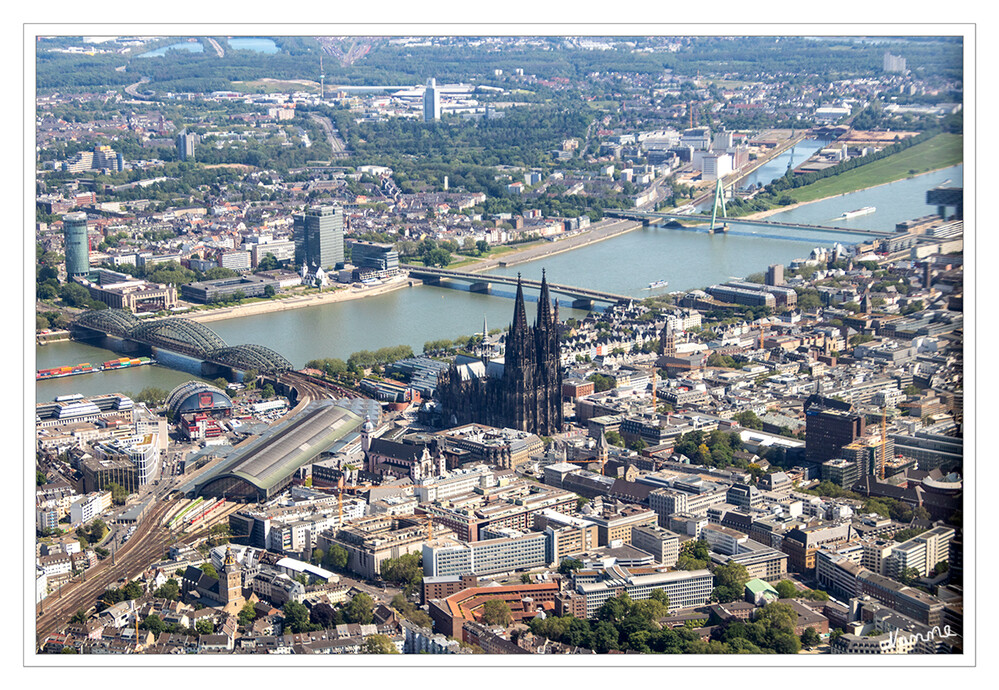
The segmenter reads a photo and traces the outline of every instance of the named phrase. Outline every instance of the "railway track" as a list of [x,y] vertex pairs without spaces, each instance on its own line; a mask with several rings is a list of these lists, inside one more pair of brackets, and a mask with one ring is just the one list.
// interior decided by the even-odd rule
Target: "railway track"
[[116,585],[121,579],[132,580],[162,557],[165,551],[173,544],[190,544],[209,536],[213,526],[224,520],[240,506],[234,505],[209,518],[206,522],[190,533],[174,533],[163,524],[166,517],[180,505],[179,501],[160,501],[140,524],[135,533],[123,547],[116,552],[115,563],[106,559],[86,573],[86,580],[78,579],[63,587],[61,593],[52,594],[36,606],[36,645],[40,648],[46,638],[53,633],[64,628],[76,611],[80,609],[87,611],[94,606],[105,590]]
[[160,525],[162,518],[172,506],[172,502],[164,501],[156,505],[140,523],[132,537],[115,553],[114,560],[106,559],[77,578],[62,586],[58,592],[49,596],[36,606],[36,639],[40,643],[60,626],[65,625],[69,618],[79,609],[89,610],[104,591],[122,578],[133,578],[152,562],[150,558],[153,554],[161,555],[166,546],[165,542],[168,534]]
[[302,400],[303,396],[308,396],[313,400],[344,398],[359,398],[366,397],[357,391],[353,390],[297,372],[282,372],[279,377],[286,385],[295,387],[299,392],[298,403]]

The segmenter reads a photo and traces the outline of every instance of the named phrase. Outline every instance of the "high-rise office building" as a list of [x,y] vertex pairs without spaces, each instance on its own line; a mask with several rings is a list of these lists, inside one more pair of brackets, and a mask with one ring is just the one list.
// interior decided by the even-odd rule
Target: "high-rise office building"
[[428,80],[423,99],[423,116],[424,122],[428,122],[436,120],[440,120],[441,113],[440,98],[440,94],[436,86],[436,80],[432,78]]
[[187,134],[186,129],[177,136],[176,142],[178,153],[180,160],[184,161],[195,158],[195,153],[196,145],[200,143],[200,136],[196,134]]
[[331,270],[344,261],[344,216],[341,208],[330,206],[314,206],[304,212],[293,215],[294,222],[295,262],[297,266],[306,265],[308,269],[319,268]]
[[119,154],[110,147],[106,145],[95,146],[92,164],[93,168],[98,170],[105,169],[109,169],[113,171],[119,171],[118,162]]
[[90,272],[89,249],[89,243],[86,212],[69,213],[63,217],[63,222],[66,268],[68,277],[86,275]]
[[883,66],[883,71],[891,73],[904,73],[906,70],[906,61],[904,57],[896,56],[887,51],[884,53]]
[[806,424],[806,461],[816,463],[821,463],[836,458],[840,458],[843,447],[851,444],[865,434],[865,417],[853,411],[852,404],[837,400],[814,395],[805,402]]
[[776,264],[768,266],[765,282],[766,286],[780,286],[784,284],[784,266],[781,264]]
[[351,250],[351,263],[361,269],[371,269],[382,274],[394,274],[398,272],[399,265],[398,252],[392,244],[382,244],[355,240],[347,243]]

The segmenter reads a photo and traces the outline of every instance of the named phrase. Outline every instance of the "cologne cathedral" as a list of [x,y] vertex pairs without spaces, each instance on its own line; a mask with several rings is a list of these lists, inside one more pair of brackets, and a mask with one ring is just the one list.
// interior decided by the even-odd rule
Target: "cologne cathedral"
[[486,359],[468,364],[454,364],[440,375],[436,392],[442,408],[445,421],[452,426],[474,423],[503,428],[511,428],[544,436],[556,434],[562,430],[563,416],[561,400],[562,374],[558,328],[558,306],[556,301],[553,307],[546,278],[543,276],[535,326],[531,327],[527,322],[522,284],[518,274],[514,319],[506,338],[504,362],[502,366]]

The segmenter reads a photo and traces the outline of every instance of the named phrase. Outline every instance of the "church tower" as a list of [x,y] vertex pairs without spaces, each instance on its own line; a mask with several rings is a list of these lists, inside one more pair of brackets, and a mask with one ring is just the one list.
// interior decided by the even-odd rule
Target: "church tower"
[[242,600],[242,576],[241,567],[232,552],[230,547],[227,547],[226,552],[219,579],[219,594],[223,604],[229,604],[237,600]]
[[[544,268],[534,333],[537,356],[537,378],[536,387],[539,392],[536,409],[536,434],[551,435],[561,431],[563,421],[561,399],[562,374],[559,350],[558,324],[552,309],[552,302]],[[557,300],[554,307],[557,315]]]
[[676,337],[673,322],[668,319],[661,334],[659,351],[662,355],[673,358],[676,354]]
[[509,331],[506,343],[503,374],[505,418],[513,428],[524,431],[536,429],[536,410],[537,390],[535,386],[536,358],[536,348],[533,335],[527,321],[523,287],[519,273],[515,301],[514,320]]
[[[513,322],[505,338],[505,351],[502,375],[494,378],[487,373],[480,376],[470,375],[469,370],[455,364],[440,374],[435,395],[441,403],[444,423],[452,426],[474,422],[499,427],[507,427],[540,435],[552,435],[560,432],[563,424],[561,397],[562,376],[556,302],[553,308],[546,277],[542,281],[536,322],[532,328],[527,321],[522,278],[518,275]],[[483,354],[483,364],[488,364],[488,358]],[[482,330],[487,333],[485,321]]]
[[597,460],[600,464],[601,468],[601,473],[603,472],[603,468],[608,459],[609,449],[609,444],[607,440],[603,429],[602,428],[596,444],[597,456]]

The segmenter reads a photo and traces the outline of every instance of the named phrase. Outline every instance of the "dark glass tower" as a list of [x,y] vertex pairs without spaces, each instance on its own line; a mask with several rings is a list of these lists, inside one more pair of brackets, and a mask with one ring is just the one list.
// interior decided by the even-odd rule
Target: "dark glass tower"
[[329,206],[315,206],[305,212],[293,215],[294,222],[293,233],[295,245],[295,266],[300,266],[304,263],[309,269],[321,267],[325,270],[330,270],[344,261],[344,216],[341,208]]

